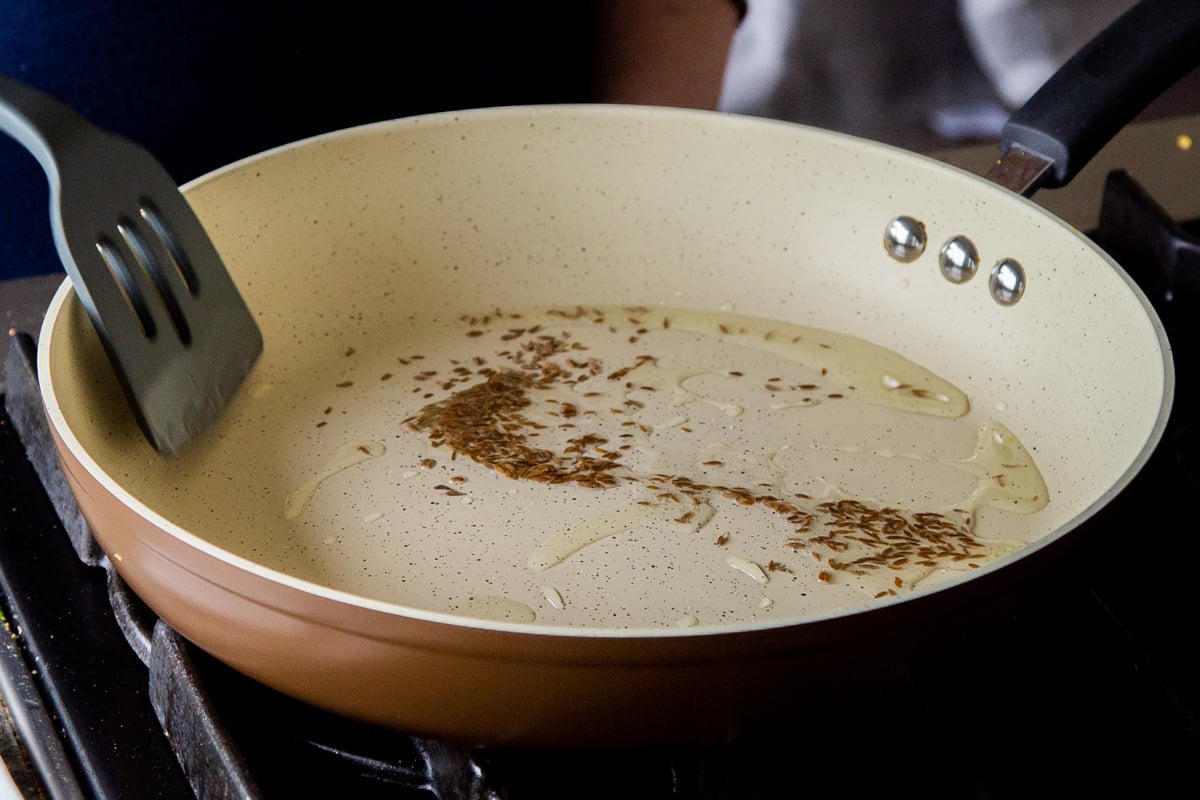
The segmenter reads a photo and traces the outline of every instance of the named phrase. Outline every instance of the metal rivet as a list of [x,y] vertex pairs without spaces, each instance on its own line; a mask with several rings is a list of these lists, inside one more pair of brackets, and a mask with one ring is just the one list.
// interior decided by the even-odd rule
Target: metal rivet
[[1010,306],[1016,303],[1022,297],[1026,283],[1026,278],[1023,268],[1017,261],[1010,259],[1003,259],[994,266],[991,272],[989,283],[989,288],[994,299],[1002,305]]
[[886,227],[883,242],[885,249],[892,258],[905,263],[913,261],[921,255],[924,251],[927,239],[924,225],[919,221],[909,216],[899,216],[891,221]]
[[939,266],[944,277],[951,282],[958,284],[964,283],[972,278],[976,274],[979,263],[978,251],[972,242],[965,236],[955,236],[944,244],[939,253]]

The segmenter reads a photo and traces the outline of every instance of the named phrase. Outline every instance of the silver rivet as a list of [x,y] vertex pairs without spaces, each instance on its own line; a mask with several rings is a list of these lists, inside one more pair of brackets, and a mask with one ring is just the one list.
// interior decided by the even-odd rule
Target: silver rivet
[[972,278],[976,273],[979,263],[978,251],[972,242],[965,236],[956,236],[947,241],[939,251],[939,266],[944,277],[951,282],[958,284],[964,283]]
[[1026,279],[1023,268],[1017,261],[1010,259],[1003,259],[994,266],[991,272],[989,283],[989,288],[994,299],[1002,305],[1009,306],[1015,304],[1021,297],[1025,289]]
[[883,242],[885,249],[892,258],[905,263],[913,261],[923,253],[925,248],[927,239],[924,225],[919,221],[909,216],[899,216],[891,221],[886,227]]

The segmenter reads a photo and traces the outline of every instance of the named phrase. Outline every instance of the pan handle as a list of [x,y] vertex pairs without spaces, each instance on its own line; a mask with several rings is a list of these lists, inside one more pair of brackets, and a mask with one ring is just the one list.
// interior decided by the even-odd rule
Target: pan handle
[[1157,97],[1200,63],[1200,0],[1141,0],[1081,49],[1010,117],[1002,132],[1000,144],[1001,159],[986,177],[1027,197],[1039,188],[1064,186],[1120,130]]

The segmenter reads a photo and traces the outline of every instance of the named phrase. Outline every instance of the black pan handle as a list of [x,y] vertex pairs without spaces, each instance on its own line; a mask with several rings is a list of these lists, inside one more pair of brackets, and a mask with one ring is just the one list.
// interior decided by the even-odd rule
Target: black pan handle
[[1001,133],[1000,152],[1006,157],[1013,147],[1052,162],[1030,187],[1010,187],[1026,195],[1041,187],[1058,187],[1066,184],[1119,131],[1159,95],[1200,64],[1200,0],[1141,0],[1080,50],[1033,95],[1009,120]]

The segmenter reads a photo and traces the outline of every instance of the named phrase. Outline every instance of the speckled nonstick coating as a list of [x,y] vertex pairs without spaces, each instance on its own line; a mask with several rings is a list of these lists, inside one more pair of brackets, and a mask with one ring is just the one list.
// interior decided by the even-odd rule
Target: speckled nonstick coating
[[[48,413],[73,490],[100,544],[133,589],[180,632],[216,657],[286,693],[337,712],[401,729],[474,743],[579,746],[720,742],[768,724],[778,687],[871,668],[896,648],[927,640],[931,613],[964,612],[1068,539],[1132,479],[1158,442],[1169,410],[1173,379],[1168,343],[1148,303],[1117,266],[1080,234],[1030,202],[964,172],[904,151],[796,125],[694,111],[608,106],[558,106],[470,111],[376,124],[307,140],[235,164],[184,187],[265,332],[264,359],[216,429],[175,461],[162,458],[139,436],[69,285],[58,292],[41,335],[39,364]],[[413,412],[408,383],[392,394],[354,394],[365,379],[429,346],[421,331],[492,309],[572,308],[578,304],[722,311],[840,331],[893,349],[960,386],[971,399],[972,419],[999,421],[1020,436],[1045,476],[1052,502],[1020,523],[1031,543],[958,579],[843,608],[800,614],[783,602],[744,612],[736,623],[700,614],[692,627],[677,626],[675,605],[650,624],[632,612],[656,601],[653,586],[667,583],[682,597],[730,590],[711,575],[725,575],[749,603],[762,591],[823,591],[807,572],[775,576],[766,590],[732,570],[712,573],[686,566],[717,552],[710,540],[682,548],[670,537],[642,537],[636,559],[617,541],[579,556],[597,565],[586,590],[635,623],[562,622],[537,594],[521,596],[539,620],[491,619],[456,612],[450,594],[494,594],[509,550],[518,566],[542,523],[560,525],[566,511],[519,480],[523,525],[489,529],[499,511],[431,487],[461,473],[465,495],[503,478],[441,454],[440,472],[420,470],[404,419]],[[320,503],[285,521],[285,501],[343,445],[361,441],[386,442],[386,454],[338,473],[320,486]],[[923,222],[930,246],[911,264],[891,259],[881,244],[887,222],[903,213]],[[957,235],[969,236],[981,252],[981,274],[960,285],[946,280],[937,264],[940,244]],[[1019,260],[1028,275],[1023,299],[1007,308],[990,297],[986,272],[1002,257]],[[599,602],[564,590],[568,610]]]

